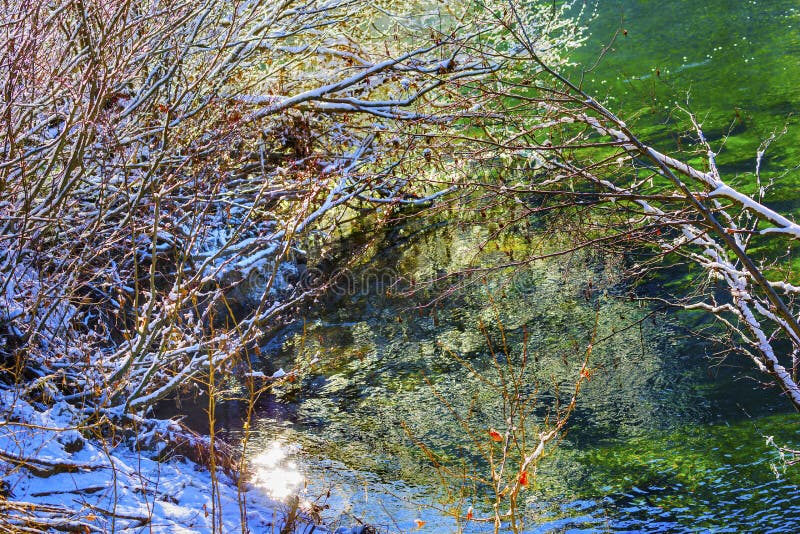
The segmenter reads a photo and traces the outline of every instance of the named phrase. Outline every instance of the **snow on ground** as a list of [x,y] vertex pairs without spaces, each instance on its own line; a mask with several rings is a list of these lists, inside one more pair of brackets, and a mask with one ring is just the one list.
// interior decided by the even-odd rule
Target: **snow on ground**
[[[95,439],[87,439],[70,425],[76,424],[76,409],[62,401],[46,409],[36,408],[9,390],[0,390],[0,490],[9,499],[0,501],[0,527],[23,526],[26,518],[35,517],[38,524],[34,531],[45,529],[85,532],[118,532],[127,533],[148,532],[193,533],[213,532],[212,478],[208,470],[179,457],[161,463],[149,458],[153,451],[136,452],[123,443],[113,447]],[[246,507],[247,528],[253,533],[280,533],[285,507],[253,486],[239,496],[235,482],[220,472],[219,481],[222,526],[215,531],[227,533],[242,532],[240,503]],[[297,527],[296,532],[308,532],[315,528],[306,524]],[[19,468],[21,459],[29,468]],[[161,421],[165,428],[172,423]],[[324,532],[318,526],[314,532]]]

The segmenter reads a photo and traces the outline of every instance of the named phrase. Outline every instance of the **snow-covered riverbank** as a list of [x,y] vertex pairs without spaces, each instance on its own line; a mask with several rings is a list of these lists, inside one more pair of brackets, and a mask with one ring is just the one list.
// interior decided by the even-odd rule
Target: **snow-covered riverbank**
[[[177,454],[164,462],[153,459],[163,448],[165,442],[151,450],[135,451],[131,443],[146,443],[158,434],[164,436],[180,431],[177,424],[161,420],[134,440],[110,436],[106,439],[87,438],[85,433],[74,429],[79,415],[73,407],[62,402],[41,411],[16,395],[12,390],[0,391],[0,473],[2,488],[0,530],[7,528],[24,532],[59,531],[95,532],[212,532],[215,518],[218,532],[283,532],[285,507],[254,486],[245,485],[244,491],[239,493],[236,482],[222,472],[218,474],[218,499],[216,508],[213,501],[211,473],[205,468]],[[305,532],[309,525],[300,524],[296,532]]]

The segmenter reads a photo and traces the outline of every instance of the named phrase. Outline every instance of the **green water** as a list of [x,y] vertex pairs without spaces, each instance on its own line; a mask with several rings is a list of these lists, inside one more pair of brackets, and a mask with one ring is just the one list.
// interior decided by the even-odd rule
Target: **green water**
[[[800,495],[798,467],[785,469],[767,435],[779,444],[800,445],[798,419],[774,390],[764,390],[748,373],[748,361],[708,359],[717,348],[687,334],[683,318],[666,317],[636,303],[616,299],[614,258],[583,254],[539,264],[511,279],[508,274],[442,282],[427,291],[422,283],[475,264],[496,261],[490,252],[475,260],[474,254],[487,232],[476,225],[400,228],[387,233],[372,262],[304,322],[289,326],[266,348],[268,373],[300,360],[303,373],[262,401],[251,450],[254,455],[281,447],[289,455],[263,471],[264,478],[305,476],[306,496],[324,495],[326,517],[347,524],[369,521],[392,531],[414,531],[416,519],[425,520],[424,532],[452,532],[458,527],[447,513],[470,506],[486,511],[486,487],[464,485],[452,477],[441,482],[427,457],[410,439],[423,443],[449,465],[466,465],[477,473],[486,469],[485,460],[453,414],[467,415],[474,429],[505,428],[502,398],[468,369],[495,383],[500,378],[480,324],[485,324],[489,344],[499,348],[505,333],[509,350],[494,353],[502,365],[507,359],[520,366],[525,338],[527,353],[524,398],[532,404],[531,431],[577,379],[583,352],[595,329],[598,342],[589,364],[594,374],[582,392],[565,438],[540,466],[534,486],[526,492],[526,531],[729,532],[753,531],[800,532]],[[591,26],[592,36],[575,60],[589,66],[616,29],[624,29],[598,66],[585,74],[585,86],[618,110],[642,137],[667,153],[692,144],[687,119],[674,108],[676,100],[699,115],[709,140],[719,150],[722,172],[735,184],[748,188],[759,144],[773,132],[789,128],[771,147],[764,165],[768,177],[777,180],[767,200],[782,209],[796,211],[800,133],[794,113],[800,106],[800,12],[795,2],[651,1],[603,1]],[[417,308],[453,284],[466,284],[421,311]],[[489,529],[471,523],[468,533]]]
[[[791,0],[745,1],[710,1],[670,0],[665,2],[604,0],[599,5],[597,18],[590,23],[591,37],[578,56],[578,66],[573,72],[574,80],[583,75],[584,87],[605,101],[611,109],[620,111],[626,120],[647,141],[668,152],[691,146],[694,135],[685,114],[675,108],[677,104],[694,113],[702,124],[707,138],[719,155],[718,162],[724,175],[746,189],[752,179],[757,149],[773,133],[782,134],[771,146],[764,161],[764,171],[777,181],[768,199],[797,212],[800,152],[799,109],[800,105],[800,5]],[[605,48],[603,59],[595,68],[590,69]]]
[[505,428],[502,398],[444,350],[450,349],[484,377],[497,381],[487,341],[478,326],[482,320],[493,347],[501,346],[501,324],[510,350],[499,356],[520,366],[524,325],[529,353],[523,396],[537,397],[537,422],[554,401],[556,384],[565,392],[578,376],[582,351],[596,328],[597,342],[590,363],[595,374],[582,392],[566,438],[540,468],[534,489],[526,494],[530,532],[572,528],[653,531],[732,525],[741,530],[754,517],[768,512],[779,516],[761,518],[762,524],[797,523],[800,495],[792,470],[777,478],[771,464],[782,470],[778,454],[765,440],[771,434],[779,444],[799,442],[795,420],[775,393],[755,390],[742,368],[709,367],[706,345],[685,337],[682,328],[660,315],[636,325],[650,310],[596,291],[587,299],[586,288],[614,285],[614,260],[589,254],[539,264],[503,285],[507,277],[480,279],[423,312],[412,308],[436,293],[388,297],[378,280],[390,280],[386,264],[416,278],[418,284],[434,275],[462,268],[486,233],[477,228],[428,227],[408,237],[388,234],[372,264],[319,315],[284,331],[275,341],[268,373],[299,358],[304,369],[300,379],[279,389],[262,407],[253,453],[273,447],[275,441],[294,447],[293,461],[310,482],[309,495],[332,493],[330,518],[351,510],[355,517],[395,530],[412,529],[416,518],[425,519],[428,532],[454,532],[455,522],[428,506],[436,505],[446,512],[471,506],[486,511],[485,488],[463,488],[457,479],[440,485],[435,471],[404,429],[451,465],[467,464],[474,473],[486,472],[486,464],[448,407],[463,417],[473,405],[472,421],[484,441],[488,427]]

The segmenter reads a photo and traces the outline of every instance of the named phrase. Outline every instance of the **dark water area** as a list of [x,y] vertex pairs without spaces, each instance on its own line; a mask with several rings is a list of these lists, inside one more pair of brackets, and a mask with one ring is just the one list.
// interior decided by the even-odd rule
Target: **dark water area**
[[[389,531],[491,532],[491,525],[455,522],[470,505],[483,514],[489,510],[484,488],[440,479],[420,443],[446,460],[486,473],[486,461],[454,414],[468,414],[478,431],[506,425],[503,399],[475,375],[496,380],[494,361],[519,365],[526,353],[524,398],[533,402],[532,421],[540,421],[566,395],[580,373],[583,351],[594,335],[598,340],[589,363],[593,375],[582,390],[566,436],[539,466],[533,485],[523,493],[527,532],[800,532],[800,467],[785,467],[776,445],[800,446],[800,421],[775,389],[763,387],[744,359],[716,357],[719,347],[691,333],[690,318],[665,315],[639,303],[616,298],[616,259],[587,253],[534,264],[527,271],[461,280],[442,277],[475,265],[478,246],[489,235],[484,227],[433,226],[399,229],[387,235],[369,264],[360,266],[315,312],[280,332],[263,350],[262,370],[267,374],[298,365],[298,374],[261,399],[249,445],[258,484],[280,499],[294,490],[326,507],[322,516],[335,524],[373,523]],[[766,176],[776,181],[767,198],[774,206],[797,212],[800,131],[794,114],[800,107],[800,8],[795,1],[727,2],[625,0],[601,2],[590,25],[591,37],[575,57],[574,73],[649,142],[670,153],[693,143],[686,117],[675,107],[676,102],[698,114],[727,177],[744,189],[752,188],[755,154],[763,140],[788,128],[771,146],[764,163]],[[229,404],[230,417],[223,422],[230,438],[239,435],[236,404]],[[601,62],[588,71],[604,47],[608,47]]]
[[[796,473],[783,467],[776,448],[766,442],[769,435],[780,445],[800,441],[796,418],[774,390],[763,391],[747,373],[747,362],[711,362],[707,355],[715,348],[690,337],[679,323],[659,314],[638,324],[651,310],[601,293],[585,299],[585,288],[615,274],[613,260],[590,256],[537,264],[505,285],[503,275],[457,291],[433,308],[416,309],[432,295],[386,296],[386,288],[374,274],[390,264],[419,280],[458,268],[483,237],[480,230],[432,229],[398,246],[385,242],[373,263],[317,316],[291,327],[274,340],[267,374],[300,360],[302,371],[297,380],[274,391],[260,411],[251,448],[256,459],[264,449],[282,460],[262,472],[265,488],[276,479],[306,480],[308,496],[331,492],[329,517],[352,522],[356,518],[394,530],[413,530],[417,518],[426,521],[426,532],[453,532],[458,527],[445,513],[470,505],[487,511],[480,492],[463,492],[459,502],[437,482],[436,472],[411,438],[448,457],[466,458],[479,471],[488,467],[442,401],[460,415],[478,398],[478,418],[486,427],[503,426],[502,405],[494,390],[471,378],[464,365],[447,354],[451,350],[488,377],[492,369],[488,345],[478,326],[483,321],[490,341],[498,347],[501,325],[510,348],[506,357],[518,362],[525,332],[531,360],[529,385],[535,390],[543,410],[552,405],[556,385],[566,388],[577,376],[581,359],[573,347],[585,346],[596,326],[599,342],[592,357],[593,378],[581,393],[578,409],[570,420],[568,435],[539,469],[534,490],[527,496],[528,532],[573,531],[665,531],[746,530],[752,527],[800,529],[800,496]],[[466,533],[492,529],[468,524]]]

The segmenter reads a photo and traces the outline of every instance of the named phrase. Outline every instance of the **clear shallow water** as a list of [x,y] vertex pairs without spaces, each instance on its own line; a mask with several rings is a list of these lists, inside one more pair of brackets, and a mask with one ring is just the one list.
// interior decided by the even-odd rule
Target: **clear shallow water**
[[[331,301],[322,315],[287,329],[275,340],[266,372],[272,372],[297,358],[306,363],[302,376],[263,401],[250,447],[260,469],[260,484],[278,494],[289,479],[309,497],[325,496],[326,516],[352,525],[360,521],[381,525],[392,531],[416,529],[416,520],[425,521],[424,532],[453,532],[457,523],[446,514],[458,506],[462,514],[470,504],[483,511],[487,503],[472,491],[445,492],[425,456],[410,440],[404,422],[415,439],[451,458],[464,457],[480,472],[486,466],[441,401],[442,397],[461,414],[472,398],[479,398],[478,418],[488,426],[502,427],[502,408],[495,393],[470,378],[464,367],[437,348],[439,342],[488,375],[491,361],[478,322],[483,320],[495,345],[498,339],[497,315],[505,328],[512,358],[519,354],[525,324],[533,366],[529,383],[537,385],[543,408],[553,403],[552,376],[567,377],[560,385],[569,386],[580,365],[572,344],[585,345],[599,308],[599,339],[641,318],[649,310],[597,294],[588,302],[583,295],[588,281],[613,276],[614,266],[595,256],[538,265],[521,280],[502,289],[481,284],[455,293],[433,312],[412,309],[426,298],[388,297],[372,276],[362,278],[373,283]],[[681,330],[661,318],[624,331],[597,346],[591,364],[596,373],[582,393],[566,438],[540,468],[535,486],[528,494],[528,531],[684,531],[731,527],[740,532],[757,520],[761,527],[800,529],[800,494],[793,471],[777,479],[769,463],[780,467],[779,457],[764,437],[773,434],[778,443],[799,442],[795,420],[774,392],[755,391],[748,379],[731,380],[742,369],[710,368],[702,344],[682,338]],[[482,238],[481,231],[433,228],[416,234],[412,241],[389,235],[377,260],[424,280],[426,275],[458,268]],[[259,456],[284,450],[281,462],[260,461]],[[467,531],[492,530],[487,526],[471,524]]]
[[706,1],[672,0],[658,2],[646,0],[602,0],[597,19],[590,23],[592,36],[580,53],[574,78],[593,65],[605,46],[609,48],[596,68],[583,74],[586,88],[606,101],[612,110],[620,110],[628,123],[647,140],[667,152],[689,145],[691,126],[682,112],[676,110],[676,103],[696,114],[715,150],[720,152],[718,161],[723,172],[740,176],[738,184],[746,187],[755,165],[755,156],[760,144],[772,134],[788,129],[768,151],[764,169],[775,177],[789,170],[789,175],[776,183],[770,199],[797,212],[798,163],[800,159],[800,133],[798,113],[800,105],[800,7],[795,0],[710,0]]
[[[593,326],[595,305],[600,307],[601,331],[607,334],[644,316],[647,309],[595,295],[588,301],[582,296],[589,279],[613,279],[614,268],[601,258],[583,258],[570,265],[559,261],[537,267],[521,282],[505,286],[476,284],[421,312],[411,309],[427,297],[389,297],[374,283],[383,276],[364,276],[356,294],[332,299],[325,310],[282,332],[269,349],[268,373],[298,358],[305,366],[301,378],[263,401],[251,447],[254,458],[261,455],[261,483],[266,487],[292,480],[311,497],[323,495],[328,519],[340,517],[342,524],[373,523],[392,531],[418,529],[424,532],[451,532],[457,527],[446,511],[486,504],[467,490],[463,501],[454,501],[436,482],[436,474],[409,434],[451,459],[464,458],[480,468],[482,462],[434,390],[460,410],[478,397],[479,413],[488,426],[502,426],[502,406],[441,349],[452,349],[477,368],[489,372],[489,356],[477,323],[483,319],[495,341],[498,337],[497,314],[512,342],[511,358],[519,354],[523,325],[528,330],[530,354],[538,354],[530,373],[544,411],[554,400],[552,376],[576,377],[575,345],[584,347]],[[580,531],[675,532],[800,532],[800,493],[797,468],[783,473],[777,452],[765,442],[771,434],[777,443],[799,443],[797,420],[773,391],[758,390],[753,380],[738,377],[749,364],[732,360],[721,366],[704,358],[708,347],[682,336],[682,329],[659,318],[623,332],[598,348],[592,362],[596,374],[583,393],[566,438],[540,468],[534,487],[528,492],[528,532]],[[580,60],[587,66],[617,27],[625,29],[597,69],[585,75],[586,86],[622,112],[647,140],[668,151],[690,142],[685,119],[673,110],[676,99],[701,116],[709,139],[717,146],[729,135],[719,159],[725,172],[746,189],[757,147],[772,132],[797,123],[791,114],[800,109],[800,17],[795,1],[776,0],[767,2],[604,0]],[[377,265],[423,280],[464,267],[482,236],[479,230],[433,229],[387,236]],[[775,186],[769,200],[783,209],[798,207],[798,127],[794,127],[772,146],[766,168],[774,177],[789,169]],[[482,531],[472,523],[466,531]]]

